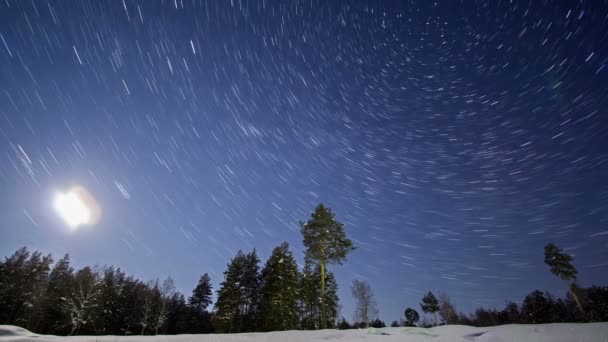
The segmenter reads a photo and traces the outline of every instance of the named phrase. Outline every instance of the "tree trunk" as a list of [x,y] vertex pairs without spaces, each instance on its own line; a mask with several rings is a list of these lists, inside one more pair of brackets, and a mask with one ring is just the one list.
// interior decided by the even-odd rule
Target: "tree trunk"
[[578,297],[574,291],[571,284],[568,282],[567,281],[569,291],[573,297],[576,303],[578,308],[583,315],[585,315],[585,313],[581,303]]
[[321,262],[321,304],[322,308],[321,323],[321,329],[325,329],[326,327],[326,318],[325,297],[325,260],[322,259]]
[[435,324],[435,326],[439,325],[437,323],[437,319],[436,312],[433,312],[434,316]]

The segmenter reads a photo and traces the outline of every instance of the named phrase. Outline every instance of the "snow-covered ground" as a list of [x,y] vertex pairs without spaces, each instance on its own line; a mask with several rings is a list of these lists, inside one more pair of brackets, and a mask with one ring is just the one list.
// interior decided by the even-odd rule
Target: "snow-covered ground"
[[34,334],[24,329],[13,326],[0,325],[0,341],[127,341],[131,342],[142,341],[146,342],[165,341],[183,342],[188,341],[213,342],[294,342],[327,341],[403,342],[457,342],[461,341],[470,342],[542,342],[608,342],[608,322],[603,323],[573,324],[515,325],[481,328],[465,326],[443,326],[429,329],[419,328],[390,328],[363,330],[333,330],[311,331],[295,331],[262,333],[190,335],[166,336],[85,336],[62,337]]

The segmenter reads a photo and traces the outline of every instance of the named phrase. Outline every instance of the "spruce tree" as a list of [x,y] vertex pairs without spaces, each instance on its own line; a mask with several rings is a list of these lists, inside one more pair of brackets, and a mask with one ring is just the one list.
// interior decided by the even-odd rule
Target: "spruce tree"
[[212,331],[211,316],[207,309],[211,303],[212,289],[211,280],[208,274],[206,273],[201,276],[197,285],[193,291],[192,295],[189,299],[189,304],[187,316],[188,316],[188,328],[191,333],[208,333]]
[[103,270],[103,274],[99,286],[99,293],[97,297],[96,313],[94,315],[97,332],[104,335],[117,334],[121,334],[120,330],[123,316],[120,300],[120,294],[124,281],[125,274],[111,266]]
[[572,256],[564,252],[552,243],[550,243],[545,246],[545,257],[544,262],[550,266],[551,273],[559,277],[566,282],[569,291],[575,300],[578,308],[582,314],[585,312],[580,301],[574,289],[574,284],[578,272],[572,264],[573,258]]
[[188,307],[184,295],[176,291],[171,297],[167,313],[166,329],[165,332],[167,334],[190,333],[195,333],[188,329]]
[[296,262],[286,242],[273,249],[272,254],[266,263],[261,273],[261,285],[260,314],[262,329],[266,331],[287,330],[295,329],[297,326],[298,271]]
[[207,273],[204,273],[200,278],[197,285],[194,289],[191,296],[188,301],[189,305],[194,308],[201,313],[206,310],[211,303],[212,291],[211,279]]
[[50,273],[43,306],[43,324],[40,328],[40,332],[45,334],[62,335],[67,335],[69,332],[69,315],[63,308],[65,298],[69,296],[70,291],[73,287],[74,276],[73,274],[74,270],[70,265],[70,259],[69,254],[65,254],[63,258],[59,259]]
[[435,325],[437,325],[437,318],[436,314],[440,309],[438,300],[435,296],[430,290],[422,299],[422,301],[420,305],[423,312],[426,313],[431,313],[434,315],[435,321]]
[[342,264],[346,259],[346,257],[354,248],[352,241],[346,237],[342,223],[337,221],[333,212],[322,204],[319,204],[306,223],[301,223],[301,232],[303,236],[303,243],[306,248],[306,257],[315,262],[319,265],[321,273],[320,285],[321,287],[321,315],[322,329],[326,327],[327,317],[327,306],[324,300],[326,288],[326,264]]
[[246,255],[240,250],[228,265],[228,269],[224,273],[224,280],[220,285],[217,301],[215,305],[216,313],[214,319],[215,326],[218,332],[232,333],[239,332],[254,331],[258,320],[257,314],[259,303],[259,259],[255,250]]
[[12,324],[34,329],[42,315],[42,299],[47,285],[48,275],[52,261],[50,254],[43,257],[40,252],[35,252],[31,253],[24,247],[17,251],[0,264],[0,307],[0,322],[3,324]]

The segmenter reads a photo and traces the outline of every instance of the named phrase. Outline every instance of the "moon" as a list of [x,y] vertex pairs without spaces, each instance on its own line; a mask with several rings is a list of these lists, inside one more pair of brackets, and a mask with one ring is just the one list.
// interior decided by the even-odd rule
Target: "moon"
[[101,212],[99,205],[92,195],[83,187],[78,186],[72,188],[65,192],[56,192],[53,202],[53,207],[57,213],[70,228],[75,229],[85,225],[94,225],[99,221]]

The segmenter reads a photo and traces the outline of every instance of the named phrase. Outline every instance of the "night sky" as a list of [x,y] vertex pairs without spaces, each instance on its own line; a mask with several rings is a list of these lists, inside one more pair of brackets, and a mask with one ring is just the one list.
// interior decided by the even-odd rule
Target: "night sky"
[[[263,263],[275,245],[288,240],[300,263],[304,262],[298,221],[305,221],[319,201],[332,208],[358,247],[343,267],[332,267],[339,281],[342,315],[352,320],[353,308],[349,285],[353,278],[367,278],[375,291],[382,320],[400,319],[406,306],[418,307],[421,295],[428,290],[450,294],[458,310],[468,312],[478,306],[503,307],[506,299],[518,301],[535,288],[562,296],[567,288],[543,263],[543,245],[553,241],[574,255],[581,285],[608,284],[608,3],[564,1],[379,1],[75,1],[1,0],[0,7],[0,256],[7,256],[22,245],[59,256],[70,252],[74,266],[112,264],[145,280],[172,275],[179,290],[189,295],[201,273],[210,272],[216,290],[227,262],[238,249],[257,249]],[[96,197],[104,212],[99,225],[70,230],[51,207],[55,192],[75,185],[84,186]]]

